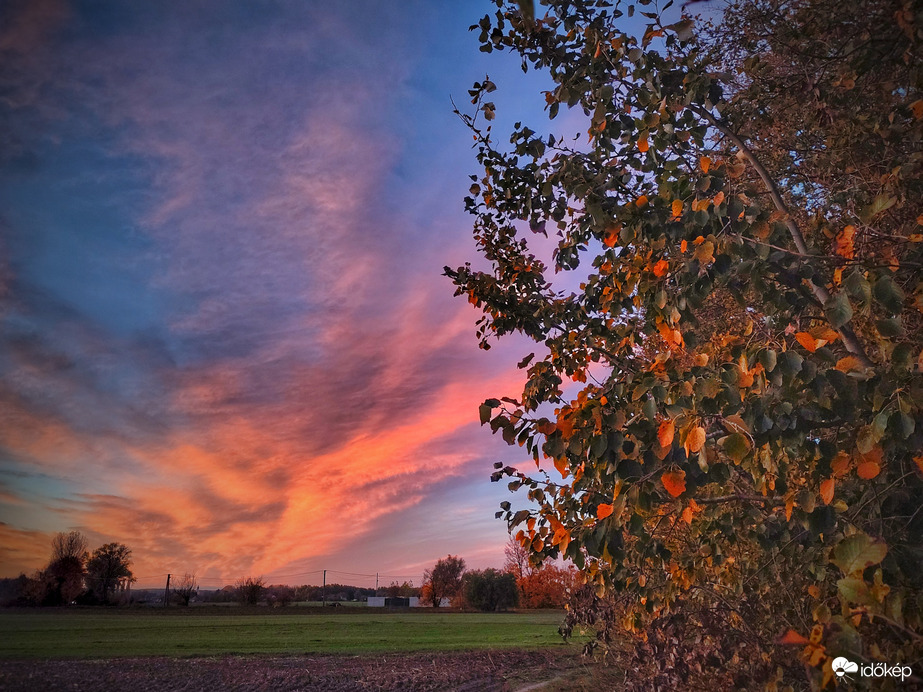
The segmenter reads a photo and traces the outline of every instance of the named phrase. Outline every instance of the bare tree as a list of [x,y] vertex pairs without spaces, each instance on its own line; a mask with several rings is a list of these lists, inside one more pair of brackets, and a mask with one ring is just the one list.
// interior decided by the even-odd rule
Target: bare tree
[[243,604],[248,605],[256,605],[259,601],[266,586],[264,579],[261,575],[260,577],[250,577],[242,578],[236,582],[235,586],[237,591],[238,600]]
[[51,562],[56,562],[66,558],[76,558],[82,563],[86,561],[88,552],[88,541],[86,537],[78,531],[71,531],[67,533],[60,532],[56,534],[52,540],[52,553]]
[[529,561],[529,550],[521,545],[516,539],[511,536],[504,550],[506,560],[504,567],[505,571],[512,573],[517,580],[528,578],[533,573],[534,569]]
[[176,585],[172,590],[173,595],[178,602],[182,605],[188,607],[191,600],[197,593],[198,586],[195,574],[185,573],[181,578],[177,580]]

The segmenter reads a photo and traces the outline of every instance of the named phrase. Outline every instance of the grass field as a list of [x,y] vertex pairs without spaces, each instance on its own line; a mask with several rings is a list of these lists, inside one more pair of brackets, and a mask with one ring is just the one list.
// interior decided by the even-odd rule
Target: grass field
[[412,612],[382,612],[250,614],[185,611],[180,614],[174,609],[168,612],[128,610],[115,611],[79,610],[60,610],[52,612],[0,612],[0,658],[100,658],[142,656],[208,656],[225,654],[346,653],[358,654],[382,652],[455,651],[488,648],[565,646],[557,632],[563,614],[555,611],[493,614]]

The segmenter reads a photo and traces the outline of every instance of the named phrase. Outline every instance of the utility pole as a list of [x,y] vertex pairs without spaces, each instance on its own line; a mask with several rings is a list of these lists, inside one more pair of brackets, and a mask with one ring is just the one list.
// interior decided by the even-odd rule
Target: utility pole
[[326,604],[326,573],[327,569],[323,570],[323,587],[322,591],[323,605],[325,608]]
[[164,594],[164,599],[163,603],[164,607],[167,607],[169,600],[169,590],[170,586],[171,574],[168,574],[167,576]]
[[377,591],[379,587],[379,573],[376,572],[376,584],[375,588],[376,590],[376,594],[377,596]]

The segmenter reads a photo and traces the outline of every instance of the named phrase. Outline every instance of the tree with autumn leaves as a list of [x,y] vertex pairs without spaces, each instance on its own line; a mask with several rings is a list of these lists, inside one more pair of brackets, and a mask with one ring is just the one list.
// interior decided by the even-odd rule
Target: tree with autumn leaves
[[[473,216],[478,251],[490,268],[445,268],[460,294],[481,310],[477,334],[483,348],[509,333],[525,334],[538,346],[518,364],[526,376],[522,393],[484,402],[480,420],[531,459],[517,468],[499,465],[493,477],[528,495],[527,509],[502,502],[500,515],[535,562],[561,556],[579,568],[585,585],[564,631],[581,621],[597,627],[597,642],[639,672],[639,686],[829,685],[836,655],[856,661],[914,661],[921,655],[923,418],[923,146],[923,11],[903,0],[842,4],[824,0],[738,0],[712,23],[685,16],[669,23],[648,3],[547,0],[537,13],[501,0],[476,26],[483,51],[509,50],[553,81],[544,98],[552,122],[564,108],[579,132],[516,125],[507,141],[493,133],[495,84],[488,78],[471,89],[472,113],[458,112],[475,136],[480,173],[473,176],[466,208]],[[624,18],[638,10],[647,24],[639,37],[626,32]]]

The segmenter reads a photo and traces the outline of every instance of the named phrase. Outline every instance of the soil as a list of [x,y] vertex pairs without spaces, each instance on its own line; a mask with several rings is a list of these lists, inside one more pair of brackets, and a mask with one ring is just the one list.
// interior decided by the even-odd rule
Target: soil
[[516,692],[524,690],[561,689],[559,682],[586,674],[586,665],[573,652],[508,650],[445,653],[384,654],[380,655],[228,656],[200,658],[169,658],[165,657],[76,660],[0,661],[0,691],[80,690],[141,691],[151,692],[220,690],[225,691],[263,690],[268,691],[392,691],[396,690],[478,692]]

